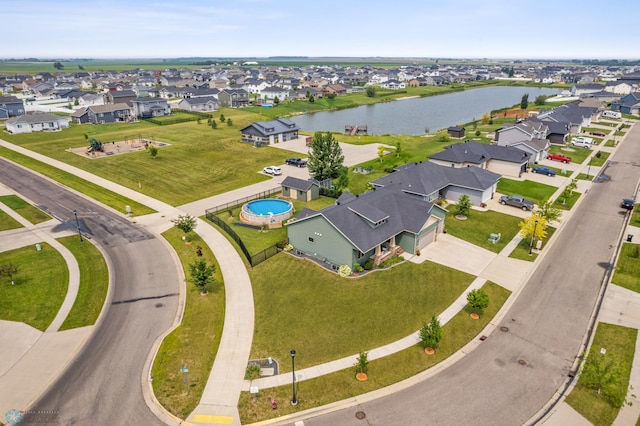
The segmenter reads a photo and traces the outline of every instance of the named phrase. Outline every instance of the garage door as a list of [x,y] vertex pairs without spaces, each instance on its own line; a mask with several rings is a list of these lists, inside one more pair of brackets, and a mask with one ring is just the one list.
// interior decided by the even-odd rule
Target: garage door
[[418,249],[422,249],[434,241],[435,233],[435,229],[433,229],[428,232],[420,237],[418,243]]

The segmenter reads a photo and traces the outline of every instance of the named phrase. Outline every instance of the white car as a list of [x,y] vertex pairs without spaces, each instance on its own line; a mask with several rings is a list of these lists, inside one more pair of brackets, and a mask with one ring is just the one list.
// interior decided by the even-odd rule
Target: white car
[[571,144],[572,145],[576,147],[580,147],[589,149],[591,148],[593,143],[593,139],[592,138],[584,137],[576,137],[572,139]]
[[281,175],[282,173],[282,171],[280,167],[274,166],[268,166],[263,169],[263,172],[267,174],[274,175],[272,176]]

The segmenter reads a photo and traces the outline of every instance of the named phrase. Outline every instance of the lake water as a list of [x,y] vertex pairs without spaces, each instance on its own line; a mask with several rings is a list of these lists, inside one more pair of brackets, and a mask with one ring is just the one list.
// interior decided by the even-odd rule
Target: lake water
[[290,119],[300,126],[303,131],[327,131],[343,133],[346,125],[368,125],[368,134],[389,134],[422,135],[427,128],[432,132],[448,127],[470,122],[481,118],[484,113],[514,105],[519,104],[523,95],[527,93],[531,105],[538,95],[557,95],[560,91],[556,89],[497,86],[474,89],[428,97],[408,99],[362,106],[338,111],[326,111],[292,117]]

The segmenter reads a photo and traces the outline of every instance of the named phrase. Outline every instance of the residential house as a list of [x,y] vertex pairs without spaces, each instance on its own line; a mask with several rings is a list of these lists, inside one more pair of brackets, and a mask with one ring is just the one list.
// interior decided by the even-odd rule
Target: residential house
[[516,148],[528,154],[529,164],[535,164],[542,160],[546,158],[550,150],[550,139],[543,139],[536,138],[529,140],[524,140],[519,142],[515,142],[508,146]]
[[530,155],[522,150],[515,147],[508,146],[492,145],[471,141],[454,144],[448,146],[442,151],[432,155],[429,158],[430,162],[447,167],[461,168],[471,166],[485,169],[504,176],[520,177],[522,172],[526,172],[530,159]]
[[564,145],[566,143],[569,136],[571,132],[571,123],[564,121],[554,122],[556,121],[542,121],[536,117],[531,118],[526,121],[536,122],[540,122],[547,126],[546,137],[550,142],[552,144]]
[[333,84],[325,86],[322,90],[322,95],[326,97],[330,94],[334,94],[336,96],[343,96],[347,94],[347,88],[344,86],[340,84]]
[[25,114],[25,110],[24,101],[14,96],[8,95],[0,96],[0,119],[6,119],[12,117],[20,116]]
[[604,88],[604,91],[621,95],[626,95],[638,89],[638,82],[630,80],[618,80],[616,81],[607,81]]
[[404,191],[420,197],[428,201],[433,201],[439,198],[443,198],[454,201],[458,200],[460,195],[465,194],[469,195],[471,202],[477,205],[484,203],[492,198],[497,188],[497,183],[501,176],[491,171],[477,167],[456,167],[444,166],[428,161],[429,162],[410,163],[400,167],[390,174],[371,182],[374,187],[383,187],[393,185],[399,186]]
[[406,83],[394,79],[390,79],[383,82],[381,82],[380,87],[385,89],[394,90],[398,90],[406,88]]
[[143,98],[137,98],[132,101],[133,113],[134,117],[147,118],[170,115],[171,113],[171,108],[165,98],[145,97]]
[[92,92],[85,92],[78,100],[79,105],[83,106],[90,105],[104,105],[104,97],[100,94]]
[[132,117],[131,112],[131,107],[123,103],[118,104],[92,105],[76,110],[71,114],[71,118],[75,123],[82,124],[88,123],[91,124],[98,124],[118,122],[126,122],[131,121]]
[[336,270],[342,265],[364,264],[371,258],[376,265],[401,252],[415,253],[435,240],[437,235],[443,231],[446,211],[434,203],[412,195],[395,186],[373,190],[360,195],[344,194],[333,205],[318,211],[304,208],[296,218],[286,223],[289,243],[294,247],[294,253],[315,259]]
[[130,106],[132,106],[132,101],[137,97],[136,93],[132,90],[112,90],[114,91],[109,91],[104,94],[105,104],[114,104],[125,103]]
[[300,201],[307,202],[319,198],[320,194],[320,185],[312,179],[304,180],[292,176],[288,176],[281,182],[282,196]]
[[576,134],[581,133],[581,128],[590,126],[592,118],[597,118],[599,114],[599,108],[593,107],[582,106],[580,100],[571,102],[546,111],[542,111],[538,114],[537,118],[543,122],[547,122],[551,121],[556,122],[564,122],[570,124],[570,133]]
[[640,115],[640,92],[634,92],[620,98],[620,100],[616,101],[611,104],[611,110],[615,111],[619,111],[623,113],[636,115]]
[[218,95],[218,99],[221,107],[228,107],[235,108],[247,106],[249,105],[249,95],[247,91],[243,89],[225,88]]
[[498,129],[495,134],[495,140],[499,145],[508,146],[515,142],[534,139],[534,138],[545,139],[547,135],[548,129],[547,125],[539,120],[536,121],[530,119],[517,123],[507,123],[503,124],[502,128]]
[[275,102],[276,97],[280,103],[289,97],[289,90],[274,86],[270,86],[263,89],[259,92],[259,96],[263,101],[263,103],[270,104],[276,103]]
[[280,118],[267,122],[255,122],[241,130],[241,142],[251,143],[255,145],[269,145],[283,142],[298,138],[298,133],[300,129],[294,122],[286,118]]
[[5,122],[6,130],[10,133],[14,134],[21,133],[28,133],[40,131],[54,131],[69,127],[69,119],[66,117],[59,116],[49,113],[41,112],[30,114],[26,114],[10,118]]
[[219,103],[217,98],[212,96],[206,97],[196,97],[186,98],[182,100],[178,103],[178,109],[186,111],[207,112],[215,111],[219,109]]

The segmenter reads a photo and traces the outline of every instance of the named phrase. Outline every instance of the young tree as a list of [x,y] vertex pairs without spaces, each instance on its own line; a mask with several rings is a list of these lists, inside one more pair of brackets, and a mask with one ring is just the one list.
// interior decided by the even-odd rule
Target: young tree
[[175,227],[183,231],[185,236],[196,228],[197,224],[197,219],[189,214],[184,215],[179,215],[178,218],[171,220]]
[[366,374],[368,370],[368,366],[369,362],[368,357],[368,352],[360,352],[355,365],[356,369],[356,373],[362,373]]
[[78,65],[78,69],[80,70],[84,70],[85,69],[84,66],[80,65]]
[[275,96],[273,102],[275,105],[279,105],[280,101],[278,96]]
[[525,239],[533,237],[537,240],[544,239],[547,235],[547,231],[548,223],[545,217],[539,216],[534,213],[528,217],[518,224],[520,228],[520,233],[521,237]]
[[189,265],[191,280],[200,290],[204,294],[208,293],[206,286],[214,282],[213,274],[215,273],[215,265],[208,265],[206,259],[200,258],[193,263]]
[[399,157],[401,153],[401,143],[402,142],[398,141],[395,143],[395,147],[396,157]]
[[53,67],[58,70],[60,70],[65,67],[64,66],[61,62],[58,61],[54,62]]
[[466,217],[469,213],[471,209],[472,204],[470,198],[468,194],[462,194],[459,198],[458,202],[456,206],[456,213],[458,216],[462,216]]
[[366,88],[366,96],[369,97],[375,97],[376,95],[376,89],[374,86],[370,86]]
[[618,370],[610,359],[606,359],[606,355],[592,352],[587,359],[580,377],[580,381],[585,386],[596,391],[598,395],[602,397],[616,407],[621,408],[624,404],[626,393],[624,387],[620,393],[620,385],[621,378]]
[[348,167],[344,166],[340,169],[340,170],[336,184],[337,186],[340,190],[344,190],[348,187],[349,183]]
[[467,301],[470,307],[473,311],[480,312],[486,308],[489,304],[489,297],[484,289],[480,288],[481,289],[475,289],[470,291],[467,295]]
[[232,127],[233,125],[232,119],[230,118],[226,120],[227,124],[228,127]]
[[562,214],[562,210],[557,208],[553,207],[553,203],[546,199],[537,207],[539,208],[533,213],[539,217],[543,217],[546,221],[548,223],[558,220]]
[[332,179],[337,177],[343,165],[344,160],[344,156],[338,142],[333,136],[331,132],[321,133],[323,132],[315,132],[308,155],[307,168],[316,180]]
[[528,98],[529,95],[528,94],[524,94],[521,99],[520,106],[521,109],[527,109],[529,103]]
[[220,114],[220,122],[223,123],[224,123],[226,119],[224,115],[225,114]]
[[489,124],[491,120],[491,116],[488,112],[482,115],[481,120],[480,120],[482,124],[487,125]]
[[577,188],[577,179],[572,179],[570,183],[566,185],[562,193],[563,200],[563,204],[566,204],[566,200],[573,195],[573,191]]
[[212,129],[216,129],[217,127],[217,123],[214,118],[213,120],[212,118],[211,125]]
[[152,159],[156,159],[158,154],[158,148],[154,145],[150,145],[148,148],[149,154],[151,155]]
[[19,268],[16,264],[8,263],[10,264],[6,264],[0,265],[0,276],[4,277],[8,277],[8,278],[12,285],[14,284],[14,276],[18,274],[19,272]]
[[437,349],[437,348],[442,337],[442,329],[441,324],[439,320],[435,315],[429,322],[425,322],[419,332],[421,344],[423,348],[428,348]]
[[329,93],[327,96],[328,99],[330,100],[334,100],[336,96],[336,94],[334,93]]
[[377,154],[379,158],[380,162],[382,162],[385,154],[385,146],[383,145],[379,145],[377,150]]

